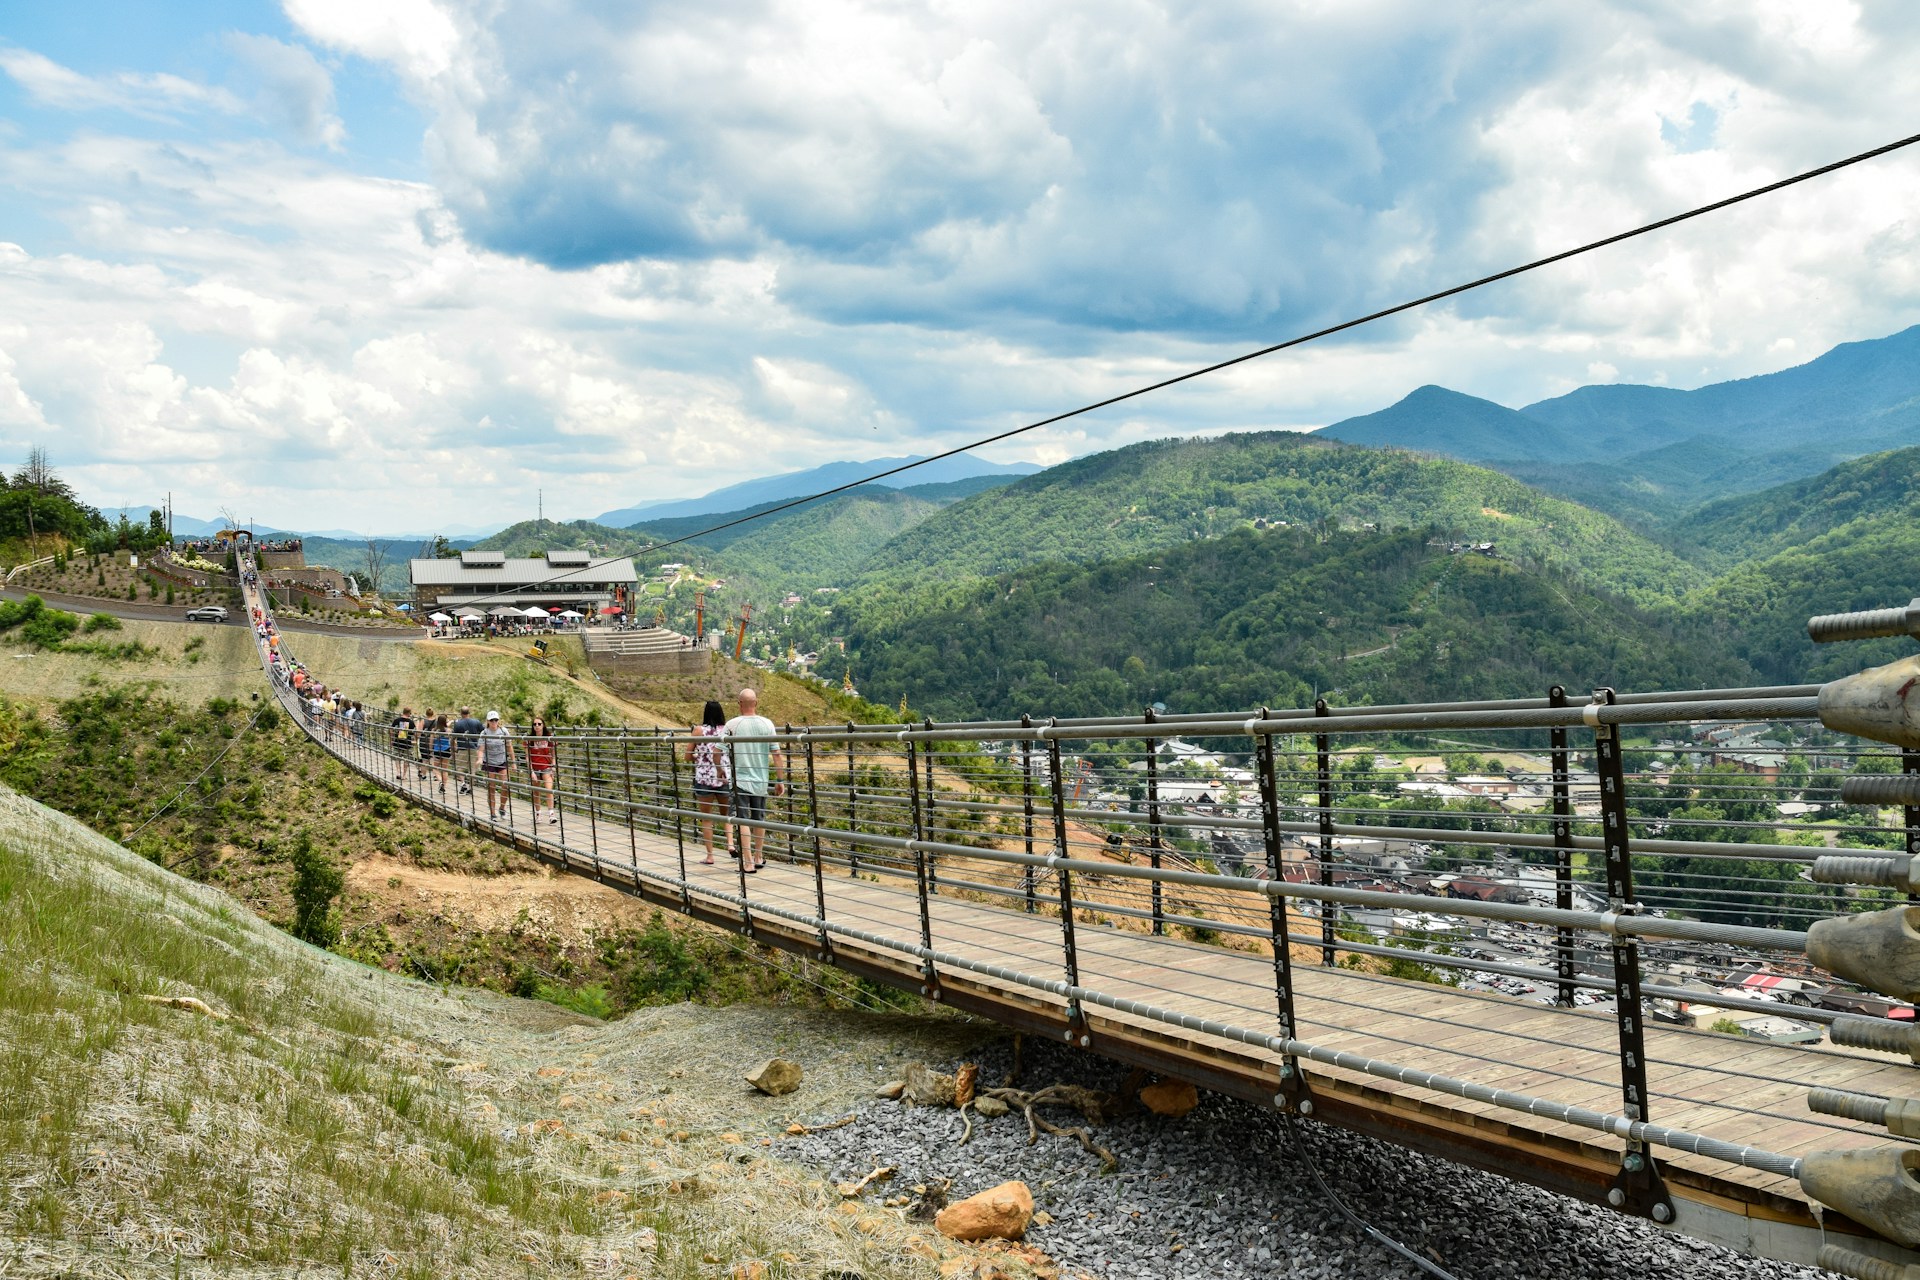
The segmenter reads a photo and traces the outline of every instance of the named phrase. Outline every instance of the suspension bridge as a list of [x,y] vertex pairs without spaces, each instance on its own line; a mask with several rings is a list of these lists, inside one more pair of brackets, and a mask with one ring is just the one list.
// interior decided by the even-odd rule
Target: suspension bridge
[[[338,760],[414,804],[565,870],[708,924],[1135,1067],[1496,1172],[1756,1255],[1824,1266],[1866,1280],[1920,1274],[1920,1123],[1912,1001],[1920,982],[1920,751],[1904,698],[1920,677],[1920,658],[1823,686],[1628,694],[1607,690],[1493,702],[961,724],[788,726],[777,733],[780,784],[761,822],[769,864],[754,875],[736,858],[706,863],[684,732],[571,728],[557,735],[556,807],[536,814],[522,774],[504,817],[485,813],[376,721],[354,729],[309,717],[261,640],[261,659],[288,714]],[[1521,763],[1481,778],[1441,768],[1409,802],[1391,803],[1371,776],[1377,756],[1438,741]],[[1920,633],[1918,607],[1813,620],[1818,640]],[[1823,823],[1795,811],[1816,789],[1784,767],[1795,756],[1847,774]],[[1211,783],[1166,756],[1172,741],[1213,745]],[[1901,827],[1879,825],[1881,806],[1901,809]],[[1539,785],[1512,783],[1533,761]],[[1711,1029],[1741,1020],[1758,1035]]]

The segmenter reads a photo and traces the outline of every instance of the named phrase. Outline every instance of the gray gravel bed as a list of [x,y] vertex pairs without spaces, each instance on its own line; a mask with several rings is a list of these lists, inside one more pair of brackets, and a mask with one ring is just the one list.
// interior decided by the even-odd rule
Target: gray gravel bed
[[[796,1140],[783,1154],[824,1167],[835,1181],[853,1181],[880,1164],[900,1166],[891,1183],[875,1187],[883,1197],[917,1184],[950,1178],[955,1200],[1010,1179],[1024,1180],[1053,1222],[1031,1227],[1026,1240],[1061,1261],[1066,1274],[1136,1278],[1417,1277],[1424,1273],[1355,1230],[1323,1197],[1289,1145],[1284,1119],[1272,1110],[1203,1092],[1200,1107],[1179,1121],[1139,1113],[1093,1128],[1120,1163],[1110,1175],[1072,1139],[1043,1134],[1031,1148],[1019,1113],[995,1120],[975,1117],[972,1141],[956,1147],[963,1123],[953,1109],[916,1108],[876,1099],[860,1107],[856,1123]],[[1809,1278],[1826,1273],[1741,1256],[1593,1206],[1312,1122],[1299,1122],[1298,1131],[1328,1183],[1361,1218],[1410,1247],[1435,1258],[1462,1280],[1547,1276],[1555,1280],[1615,1280],[1622,1275],[1685,1276],[1692,1280]],[[1021,1088],[1064,1082],[1117,1090],[1126,1071],[1090,1054],[1031,1039],[1025,1044]],[[1011,1062],[1011,1041],[998,1041],[978,1050],[982,1086],[1004,1082]],[[1042,1112],[1062,1126],[1079,1122],[1069,1111]]]

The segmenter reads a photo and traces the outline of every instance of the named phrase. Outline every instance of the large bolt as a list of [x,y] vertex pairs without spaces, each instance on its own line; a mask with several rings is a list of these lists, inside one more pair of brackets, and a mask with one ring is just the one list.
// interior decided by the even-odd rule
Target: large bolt
[[1311,1099],[1302,1099],[1297,1106],[1301,1115],[1312,1115],[1314,1111],[1314,1104]]
[[1830,1027],[1832,1042],[1839,1047],[1860,1048],[1910,1056],[1915,1062],[1920,1062],[1920,1028],[1906,1022],[1853,1015],[1841,1015]]
[[1627,1199],[1624,1190],[1618,1187],[1612,1187],[1607,1193],[1607,1201],[1611,1207],[1618,1208],[1623,1207]]
[[1807,622],[1808,635],[1815,643],[1825,643],[1906,635],[1920,637],[1920,598],[1916,598],[1907,606],[1815,616]]
[[1652,1209],[1652,1215],[1655,1221],[1663,1224],[1671,1222],[1674,1217],[1674,1212],[1671,1206],[1665,1202],[1657,1202]]

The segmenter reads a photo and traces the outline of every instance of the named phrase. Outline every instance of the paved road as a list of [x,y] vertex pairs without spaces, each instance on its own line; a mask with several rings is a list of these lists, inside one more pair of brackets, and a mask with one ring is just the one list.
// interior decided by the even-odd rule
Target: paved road
[[[0,588],[0,598],[17,600],[36,593],[50,606],[84,614],[103,612],[128,620],[183,622],[189,606],[166,606],[150,602],[74,596],[45,591],[30,592],[19,588]],[[275,615],[283,631],[334,635],[387,642],[410,643],[424,637],[424,630],[365,628],[302,620],[284,615]],[[201,625],[242,626],[243,614],[237,609],[226,623]]]

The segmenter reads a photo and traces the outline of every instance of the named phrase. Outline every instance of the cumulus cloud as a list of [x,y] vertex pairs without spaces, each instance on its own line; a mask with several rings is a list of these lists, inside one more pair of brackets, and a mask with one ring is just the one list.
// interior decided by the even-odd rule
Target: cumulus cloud
[[331,75],[307,49],[265,36],[238,32],[228,34],[228,44],[259,80],[260,89],[256,102],[268,119],[288,129],[300,140],[338,150],[345,139],[345,126],[334,110],[334,88]]
[[[0,68],[47,106],[138,110],[162,124],[135,138],[85,126],[0,136],[0,185],[65,239],[1,229],[0,321],[0,457],[45,442],[102,498],[140,500],[164,473],[188,510],[230,505],[316,526],[422,527],[519,514],[541,486],[549,509],[585,514],[838,458],[934,451],[1877,143],[1878,104],[1920,92],[1920,9],[1768,0],[1438,6],[1405,0],[1199,6],[754,0],[621,6],[574,0],[283,0],[295,39],[232,38],[280,132],[261,138],[217,90],[153,75],[86,76],[27,51],[0,49]],[[1762,371],[1910,323],[1920,296],[1920,162],[1898,158],[1704,224],[1021,438],[998,455],[1047,461],[1156,435],[1323,425],[1433,381],[1516,405],[1595,379],[1686,384]],[[425,170],[415,182],[357,172],[328,65],[379,62],[423,114]]]

